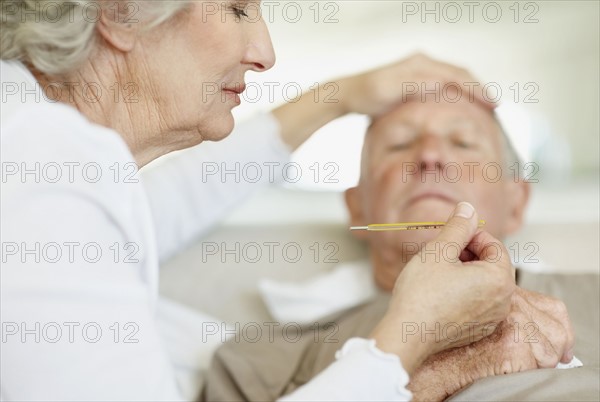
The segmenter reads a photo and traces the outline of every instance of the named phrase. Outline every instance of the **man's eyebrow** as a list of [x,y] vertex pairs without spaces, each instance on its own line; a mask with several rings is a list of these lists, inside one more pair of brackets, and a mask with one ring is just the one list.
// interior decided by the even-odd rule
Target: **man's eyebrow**
[[447,122],[447,125],[453,127],[463,127],[467,126],[470,128],[477,128],[481,126],[480,124],[473,119],[469,118],[461,117],[457,117]]
[[416,131],[416,129],[415,125],[405,121],[397,121],[397,122],[385,124],[384,126],[379,129],[385,134],[392,134],[400,130],[412,131]]

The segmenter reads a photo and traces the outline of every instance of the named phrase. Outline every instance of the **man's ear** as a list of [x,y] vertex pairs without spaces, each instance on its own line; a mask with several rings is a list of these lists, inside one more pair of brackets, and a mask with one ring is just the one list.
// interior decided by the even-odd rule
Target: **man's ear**
[[[367,224],[364,220],[361,201],[360,196],[360,191],[359,187],[353,187],[346,190],[344,194],[347,208],[350,218],[350,222],[351,226],[363,226]],[[367,231],[361,230],[356,230],[358,231],[353,231],[353,235],[359,239],[363,240],[367,240]]]
[[505,235],[510,235],[519,230],[522,226],[525,212],[530,196],[530,184],[522,179],[517,182],[512,182],[508,184],[509,188],[509,207],[510,205],[509,218],[506,224],[505,231]]
[[127,16],[131,13],[126,2],[117,1],[116,3],[111,2],[109,6],[102,6],[101,15],[97,24],[97,30],[104,40],[112,46],[122,52],[130,52],[134,47],[137,37],[139,25],[139,18],[127,19]]

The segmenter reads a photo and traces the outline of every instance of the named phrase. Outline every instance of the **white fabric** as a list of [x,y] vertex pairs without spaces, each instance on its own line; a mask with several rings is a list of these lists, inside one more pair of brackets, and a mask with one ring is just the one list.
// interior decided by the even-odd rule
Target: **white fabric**
[[[296,322],[302,324],[308,324],[326,316],[354,307],[371,299],[377,293],[377,287],[374,281],[370,264],[367,260],[340,263],[333,270],[319,274],[312,278],[300,282],[280,281],[267,278],[259,280],[258,285],[259,292],[272,317],[281,322]],[[535,273],[552,272],[552,268],[542,261],[512,263],[525,271]]]
[[[284,397],[281,401],[407,401],[412,399],[412,393],[406,388],[410,379],[402,366],[398,356],[382,352],[376,348],[375,340],[367,340],[359,338],[351,338],[345,344],[341,350],[336,353],[336,361],[312,380],[311,384],[317,386],[312,388],[305,386]],[[328,395],[324,396],[315,391],[321,388],[325,388],[330,384],[336,384],[341,376],[354,380],[351,387],[334,387]],[[353,365],[362,365],[365,374],[369,374],[364,377],[354,377]],[[374,399],[373,390],[378,390],[378,397]]]
[[581,367],[583,366],[583,364],[577,357],[573,356],[572,360],[568,363],[561,363],[559,362],[556,367],[558,369],[567,369]]
[[271,315],[279,322],[296,322],[302,324],[309,324],[328,315],[356,306],[369,300],[376,294],[377,290],[369,263],[365,261],[338,264],[332,271],[320,274],[306,281],[300,283],[277,281],[270,279],[261,279],[258,284],[259,291]]
[[[230,206],[258,186],[214,185],[196,178],[203,153],[195,150],[178,154],[144,176],[146,188],[136,175],[129,177],[134,160],[122,138],[112,130],[92,124],[72,107],[47,101],[23,90],[37,86],[33,76],[19,63],[1,61],[0,66],[2,86],[1,135],[2,183],[1,205],[2,225],[1,313],[2,325],[0,395],[2,400],[154,400],[179,400],[189,398],[190,391],[178,387],[173,366],[178,364],[176,352],[170,356],[157,327],[158,261],[173,254],[205,230]],[[327,370],[327,380],[308,384],[299,391],[323,399],[335,399],[337,395],[367,395],[374,400],[385,400],[404,373],[397,359],[386,363],[386,375],[370,368],[382,366],[372,353],[348,353]],[[278,138],[272,116],[258,116],[261,121],[247,126],[258,130],[252,133],[238,132],[241,146],[232,142],[214,160],[285,161],[290,155]]]
[[176,380],[184,400],[195,400],[204,382],[204,374],[210,365],[213,354],[219,346],[233,335],[235,329],[221,320],[189,308],[183,305],[160,296],[157,308],[157,327],[162,339],[174,370]]

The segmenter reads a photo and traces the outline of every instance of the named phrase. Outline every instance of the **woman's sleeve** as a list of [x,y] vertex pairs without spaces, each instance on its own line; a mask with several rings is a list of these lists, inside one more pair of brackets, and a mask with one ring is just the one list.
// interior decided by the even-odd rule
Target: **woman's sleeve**
[[149,272],[142,267],[153,257],[138,237],[128,235],[109,222],[114,216],[85,196],[47,188],[36,200],[21,199],[21,206],[3,205],[3,214],[10,209],[11,218],[2,223],[5,252],[2,270],[1,314],[2,320],[1,370],[2,396],[4,400],[118,401],[135,400],[182,400],[173,369],[159,334],[153,306],[154,292],[145,279]]
[[171,155],[142,170],[141,174],[150,202],[156,229],[159,258],[161,262],[175,254],[199,236],[205,233],[228,212],[257,189],[269,184],[280,182],[282,169],[289,160],[291,153],[289,148],[282,141],[279,134],[279,123],[272,114],[259,114],[250,120],[239,124],[230,136],[217,143],[208,141],[190,149]]
[[347,341],[341,350],[337,352],[335,362],[309,382],[292,393],[280,399],[279,402],[303,401],[411,401],[412,393],[406,388],[410,378],[402,366],[398,356],[386,353],[376,348],[375,341],[359,338],[352,338]]

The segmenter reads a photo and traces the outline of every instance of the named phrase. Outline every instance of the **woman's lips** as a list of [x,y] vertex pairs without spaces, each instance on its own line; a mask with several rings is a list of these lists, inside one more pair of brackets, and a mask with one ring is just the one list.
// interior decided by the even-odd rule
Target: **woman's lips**
[[227,97],[232,99],[235,103],[239,105],[241,103],[240,94],[242,94],[246,88],[246,84],[243,84],[239,85],[237,84],[231,87],[226,87],[222,89],[223,92]]
[[230,90],[224,89],[223,92],[226,97],[232,99],[235,103],[239,105],[241,103],[241,99],[238,92]]
[[223,90],[226,91],[232,92],[238,94],[240,94],[244,92],[246,88],[246,84],[237,84],[230,87],[224,87]]

